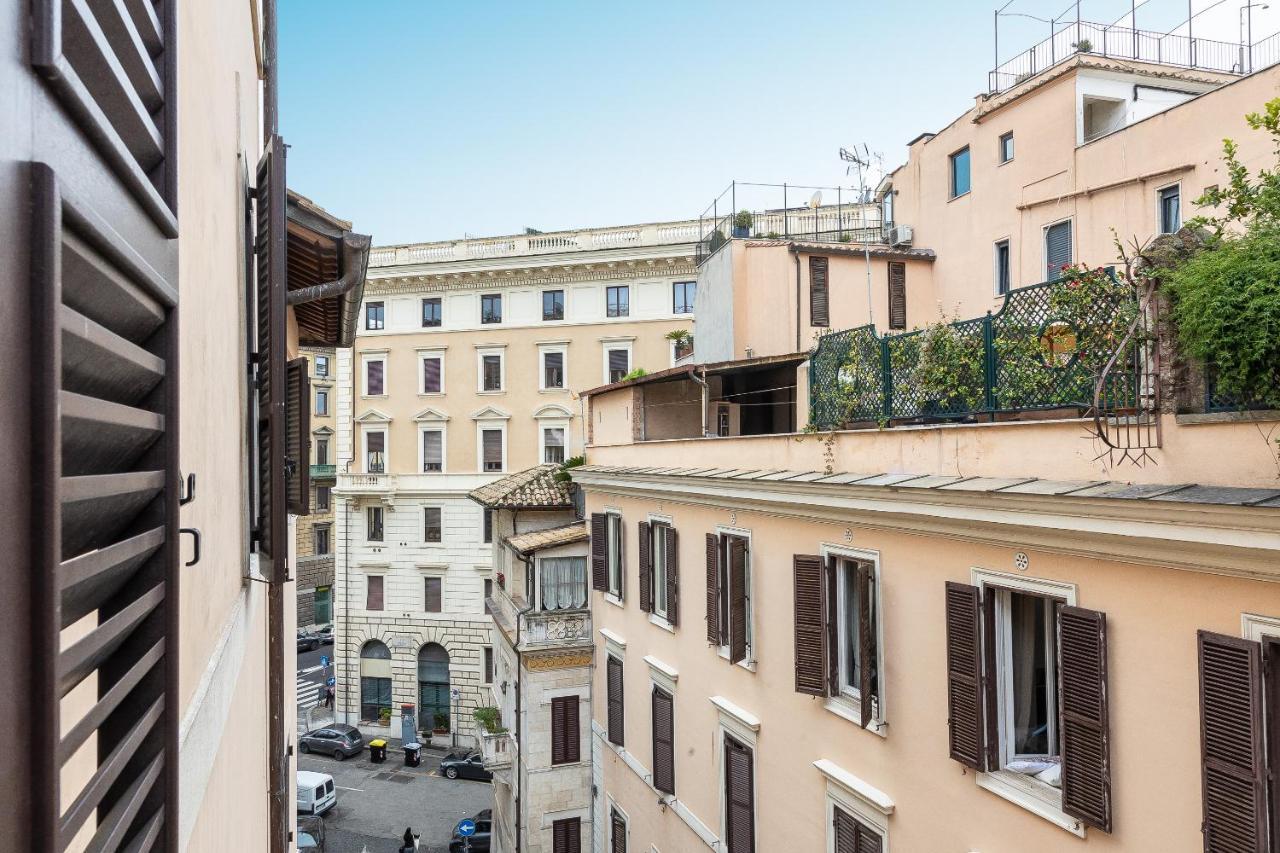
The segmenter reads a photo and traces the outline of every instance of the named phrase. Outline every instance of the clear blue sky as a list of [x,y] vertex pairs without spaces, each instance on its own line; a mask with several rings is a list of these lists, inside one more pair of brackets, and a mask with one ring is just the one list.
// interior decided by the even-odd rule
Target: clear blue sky
[[[836,156],[839,147],[866,142],[890,170],[905,158],[905,143],[922,131],[938,130],[972,105],[992,64],[992,3],[954,0],[808,2],[804,0],[598,2],[445,2],[441,0],[280,0],[281,126],[289,151],[289,184],[382,244],[603,225],[697,216],[731,180],[848,186],[854,182]],[[1047,35],[1047,24],[1009,17],[1001,23],[1001,60]],[[1186,18],[1186,0],[1149,0],[1138,12],[1139,27],[1167,30]],[[1128,12],[1130,2],[1091,0],[1081,4],[1084,19],[1113,22]],[[1241,0],[1227,0],[1203,16],[1228,39]],[[1066,0],[1017,0],[1010,9],[1048,18],[1071,6]],[[1198,11],[1215,0],[1195,0]]]

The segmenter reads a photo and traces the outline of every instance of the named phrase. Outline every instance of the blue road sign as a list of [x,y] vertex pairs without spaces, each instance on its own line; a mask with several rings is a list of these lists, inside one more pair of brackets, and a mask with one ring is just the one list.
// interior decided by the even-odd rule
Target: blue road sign
[[457,831],[459,835],[465,838],[473,836],[476,830],[476,824],[470,819],[464,819],[458,824]]
[[323,667],[327,667],[329,664],[329,658],[326,656],[320,656],[320,665]]
[[327,686],[335,686],[336,682],[335,677],[331,676],[326,681]]

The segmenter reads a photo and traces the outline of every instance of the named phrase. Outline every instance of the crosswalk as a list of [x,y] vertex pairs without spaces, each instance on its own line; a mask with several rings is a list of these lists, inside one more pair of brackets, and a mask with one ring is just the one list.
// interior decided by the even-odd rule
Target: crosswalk
[[296,680],[297,700],[297,707],[301,711],[319,704],[322,700],[323,683],[319,681],[313,681],[306,677],[322,670],[324,668],[317,665],[298,671]]

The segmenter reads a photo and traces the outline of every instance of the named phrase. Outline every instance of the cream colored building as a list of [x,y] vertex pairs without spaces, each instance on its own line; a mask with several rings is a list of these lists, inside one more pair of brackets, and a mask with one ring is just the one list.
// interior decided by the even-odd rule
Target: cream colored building
[[295,536],[297,560],[297,623],[300,628],[322,627],[333,623],[334,571],[333,488],[336,482],[336,433],[335,428],[337,362],[336,349],[329,347],[301,347],[300,356],[307,359],[311,390],[311,423],[310,490],[311,514],[299,518]]
[[484,658],[494,643],[484,603],[492,578],[492,525],[467,494],[483,484],[543,462],[559,463],[581,453],[587,427],[575,392],[639,370],[668,369],[680,354],[667,333],[692,330],[696,220],[383,247],[372,251],[356,346],[338,353],[337,476],[335,511],[338,714],[367,728],[383,717],[399,733],[401,705],[417,705],[419,724],[441,722],[470,740],[473,709],[489,701]]

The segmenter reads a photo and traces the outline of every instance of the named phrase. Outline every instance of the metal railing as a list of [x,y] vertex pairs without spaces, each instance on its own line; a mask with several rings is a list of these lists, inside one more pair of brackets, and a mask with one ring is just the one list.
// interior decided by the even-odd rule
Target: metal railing
[[312,464],[310,467],[310,476],[313,478],[332,478],[336,476],[336,465],[332,464]]
[[[989,93],[994,94],[1004,91],[1045,70],[1081,54],[1125,59],[1226,73],[1242,74],[1257,66],[1257,53],[1251,64],[1249,47],[1243,44],[1082,21],[1070,23],[1047,38],[1003,63],[989,73]],[[1280,48],[1280,44],[1266,47],[1267,55]]]

